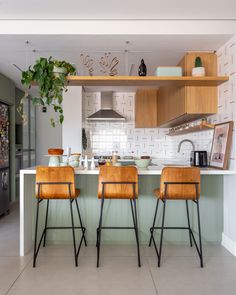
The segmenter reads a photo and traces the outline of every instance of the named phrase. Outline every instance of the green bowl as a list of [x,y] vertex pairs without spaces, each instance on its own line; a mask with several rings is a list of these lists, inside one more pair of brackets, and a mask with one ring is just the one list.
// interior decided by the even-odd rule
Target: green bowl
[[134,162],[135,160],[135,165],[139,168],[146,168],[150,165],[151,159],[135,159]]

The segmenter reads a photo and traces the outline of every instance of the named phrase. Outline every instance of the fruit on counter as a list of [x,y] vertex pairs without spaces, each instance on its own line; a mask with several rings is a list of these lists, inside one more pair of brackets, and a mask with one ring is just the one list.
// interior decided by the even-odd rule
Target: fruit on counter
[[48,154],[51,155],[63,155],[64,150],[60,148],[51,148],[49,149],[48,150]]

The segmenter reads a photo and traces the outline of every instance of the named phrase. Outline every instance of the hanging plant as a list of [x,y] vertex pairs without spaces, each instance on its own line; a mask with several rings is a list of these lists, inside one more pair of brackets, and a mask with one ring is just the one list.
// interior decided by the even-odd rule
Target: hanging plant
[[[62,124],[64,119],[62,104],[63,98],[63,91],[67,92],[67,84],[66,77],[69,75],[73,75],[76,71],[74,67],[69,63],[65,61],[56,60],[51,57],[47,58],[41,58],[37,60],[35,64],[29,67],[28,70],[22,72],[22,76],[21,81],[23,85],[26,89],[24,98],[28,96],[29,90],[33,84],[37,84],[39,88],[39,95],[32,98],[33,104],[37,106],[52,106],[54,110],[58,117],[58,121]],[[56,123],[55,118],[50,118],[51,126],[55,127]]]

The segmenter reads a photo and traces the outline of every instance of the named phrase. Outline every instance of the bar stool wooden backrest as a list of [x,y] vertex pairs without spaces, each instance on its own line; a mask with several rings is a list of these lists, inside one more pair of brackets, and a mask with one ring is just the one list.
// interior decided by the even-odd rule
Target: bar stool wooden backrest
[[102,198],[104,188],[104,198],[115,199],[134,199],[134,190],[135,192],[135,198],[139,197],[138,196],[138,175],[136,167],[128,166],[123,167],[109,166],[101,166],[99,170],[98,191],[98,198]]
[[[172,199],[195,200],[200,197],[200,169],[196,167],[165,167],[162,171],[160,185],[160,198]],[[182,183],[180,184],[174,184],[176,183]]]
[[54,167],[40,166],[36,168],[36,197],[42,199],[64,199],[75,198],[76,196],[75,183],[74,170],[71,166],[63,167]]
[[[200,214],[199,206],[200,188],[200,169],[196,167],[165,167],[162,171],[161,178],[160,189],[155,189],[154,192],[157,202],[152,226],[150,229],[151,234],[149,244],[150,247],[153,240],[158,260],[158,267],[160,267],[161,257],[162,253],[163,235],[164,229],[184,229],[189,231],[190,246],[192,246],[192,240],[196,247],[200,260],[200,266],[203,267],[203,261],[202,246],[201,237]],[[186,204],[187,219],[188,225],[187,227],[165,226],[165,217],[166,203],[170,200],[184,200]],[[188,205],[188,200],[192,200],[196,204],[197,208],[198,231],[199,235],[199,244],[197,244],[194,234],[191,228]],[[155,226],[158,209],[160,198],[163,203],[163,209],[161,226]],[[154,237],[154,230],[161,229],[159,249],[157,247]]]
[[[33,259],[33,267],[37,266],[36,265],[36,261],[39,250],[43,241],[43,246],[45,246],[46,242],[47,231],[54,229],[72,229],[73,244],[74,252],[75,266],[78,267],[78,258],[83,239],[86,247],[87,245],[85,233],[86,228],[83,226],[78,203],[77,199],[80,193],[80,190],[75,188],[75,181],[74,170],[71,166],[63,167],[54,167],[40,166],[36,168],[36,189],[37,207],[36,211],[35,234],[34,250]],[[61,227],[57,227],[47,226],[48,220],[49,203],[52,199],[63,200],[67,200],[70,206],[71,226]],[[38,237],[39,207],[40,203],[45,201],[46,200],[47,204],[46,208],[45,225],[41,237],[38,243]],[[74,226],[74,221],[72,203],[76,205],[80,226]],[[82,235],[78,247],[76,247],[75,229],[81,229]]]
[[[98,196],[101,200],[101,205],[99,222],[97,230],[97,244],[96,242],[97,250],[97,267],[99,267],[100,255],[101,231],[107,229],[133,229],[135,233],[136,240],[137,246],[138,262],[138,266],[141,266],[140,252],[139,245],[138,222],[137,212],[136,205],[136,200],[138,197],[138,177],[137,168],[132,166],[119,167],[117,166],[101,166],[99,171],[98,188]],[[125,227],[117,226],[119,227],[109,226],[102,226],[103,210],[105,199],[120,199],[127,200],[130,202],[133,221],[134,227]]]

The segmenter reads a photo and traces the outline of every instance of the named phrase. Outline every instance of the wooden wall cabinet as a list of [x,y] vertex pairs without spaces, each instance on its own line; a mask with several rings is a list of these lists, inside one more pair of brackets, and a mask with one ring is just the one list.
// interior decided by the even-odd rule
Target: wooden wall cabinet
[[158,111],[157,116],[158,122],[158,126],[163,127],[172,127],[201,118],[205,116],[211,115],[217,113],[217,87],[211,87],[206,93],[204,87],[196,87],[202,89],[197,89],[193,86],[189,87],[161,87],[159,91],[158,101],[158,105],[157,107]]
[[158,122],[157,119],[157,114],[158,94],[158,90],[156,89],[147,89],[143,90],[139,89],[141,90],[137,90],[135,97],[135,128],[153,128],[157,127]]
[[[158,122],[158,126],[163,127],[171,127],[188,122],[210,115],[217,113],[217,86],[184,86],[182,87],[160,87],[158,99],[158,117],[157,115]],[[217,76],[217,56],[213,53],[192,52],[185,55],[178,65],[182,66],[184,75],[191,76],[192,68],[194,67],[195,57],[200,56],[206,71],[206,76]]]

